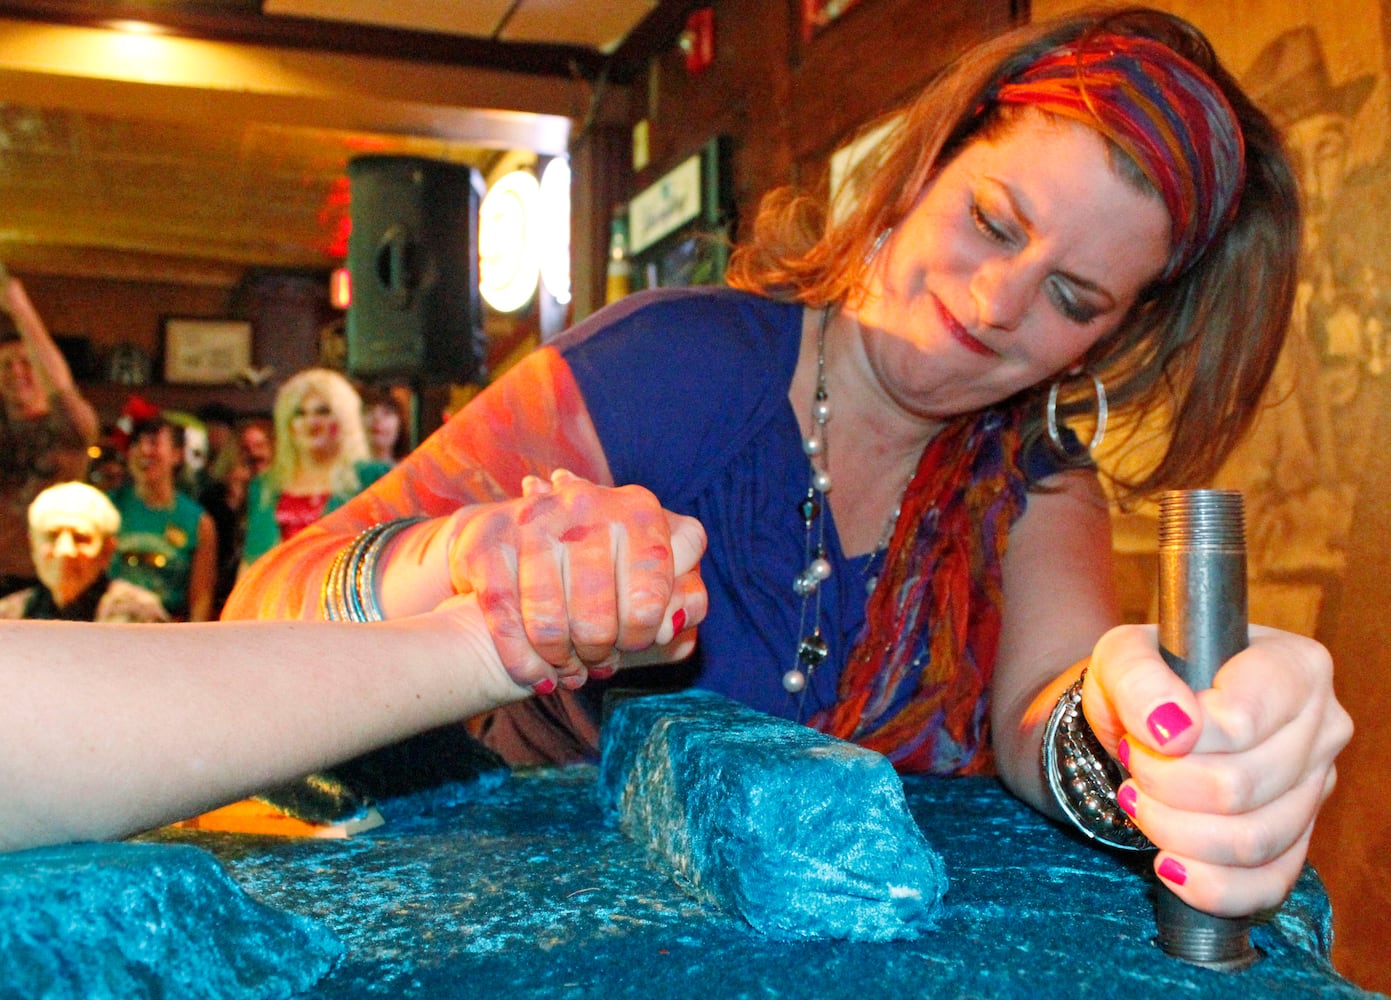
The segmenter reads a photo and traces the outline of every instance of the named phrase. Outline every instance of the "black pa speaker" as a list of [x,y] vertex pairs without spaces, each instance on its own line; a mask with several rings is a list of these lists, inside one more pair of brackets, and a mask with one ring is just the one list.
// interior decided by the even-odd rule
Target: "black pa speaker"
[[346,324],[348,373],[363,379],[398,378],[420,385],[483,380],[484,341],[478,275],[478,217],[484,185],[478,170],[466,165],[406,156],[363,156],[349,162],[351,227],[348,256],[352,293]]

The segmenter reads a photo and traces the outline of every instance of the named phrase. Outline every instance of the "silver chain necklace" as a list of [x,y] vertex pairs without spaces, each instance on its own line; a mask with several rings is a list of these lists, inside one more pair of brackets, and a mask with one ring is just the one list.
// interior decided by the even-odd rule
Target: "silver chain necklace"
[[[782,675],[782,685],[789,694],[798,698],[798,722],[801,718],[806,689],[814,673],[828,657],[829,649],[821,630],[821,584],[831,576],[832,568],[826,548],[826,517],[822,516],[832,482],[829,470],[829,452],[826,428],[831,416],[826,377],[826,337],[831,309],[828,305],[823,311],[818,331],[816,380],[811,410],[811,431],[803,441],[803,450],[809,459],[810,472],[808,488],[798,507],[804,526],[804,568],[793,581],[793,590],[802,600],[799,631],[801,635],[794,665]],[[873,567],[877,555],[887,548],[901,509],[901,499],[886,522],[869,563]],[[871,594],[878,580],[873,574],[866,578],[866,591]]]

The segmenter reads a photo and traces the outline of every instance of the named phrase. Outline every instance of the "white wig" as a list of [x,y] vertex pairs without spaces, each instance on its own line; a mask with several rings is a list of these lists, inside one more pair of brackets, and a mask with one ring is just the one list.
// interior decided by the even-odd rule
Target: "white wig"
[[76,519],[104,536],[113,536],[120,530],[121,515],[103,492],[83,482],[73,481],[58,484],[45,489],[37,495],[28,508],[28,522],[31,530],[48,530],[57,525],[70,524]]

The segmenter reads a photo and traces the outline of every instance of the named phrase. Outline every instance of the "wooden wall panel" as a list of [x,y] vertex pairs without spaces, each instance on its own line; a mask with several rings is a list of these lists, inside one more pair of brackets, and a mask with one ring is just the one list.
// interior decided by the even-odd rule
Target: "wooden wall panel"
[[646,99],[633,94],[633,123],[646,116],[650,127],[650,165],[629,178],[628,195],[640,191],[717,133],[733,136],[734,195],[741,223],[748,222],[761,194],[782,183],[817,184],[830,153],[860,125],[899,105],[962,49],[1016,21],[1026,6],[1018,0],[865,0],[810,40],[801,38],[796,0],[721,0],[715,3],[715,60],[702,74],[687,73],[682,52],[676,47],[653,58]]
[[799,64],[794,68],[790,107],[796,161],[823,160],[855,127],[908,101],[946,63],[974,43],[1012,25],[1011,3],[995,0],[924,3],[920,0],[875,0],[854,10],[801,47]]

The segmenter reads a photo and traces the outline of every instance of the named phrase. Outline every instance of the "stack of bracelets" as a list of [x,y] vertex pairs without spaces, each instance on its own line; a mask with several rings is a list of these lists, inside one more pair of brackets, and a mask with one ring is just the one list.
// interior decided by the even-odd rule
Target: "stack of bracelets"
[[1148,850],[1154,846],[1116,803],[1116,789],[1126,779],[1122,768],[1105,751],[1087,723],[1081,706],[1085,669],[1059,700],[1049,719],[1043,739],[1043,766],[1051,791],[1070,821],[1088,837],[1108,846],[1125,850]]
[[428,518],[416,516],[395,519],[368,527],[336,555],[325,578],[321,592],[320,611],[325,620],[359,622],[381,621],[384,617],[376,593],[376,563],[381,552],[391,538],[404,529]]

